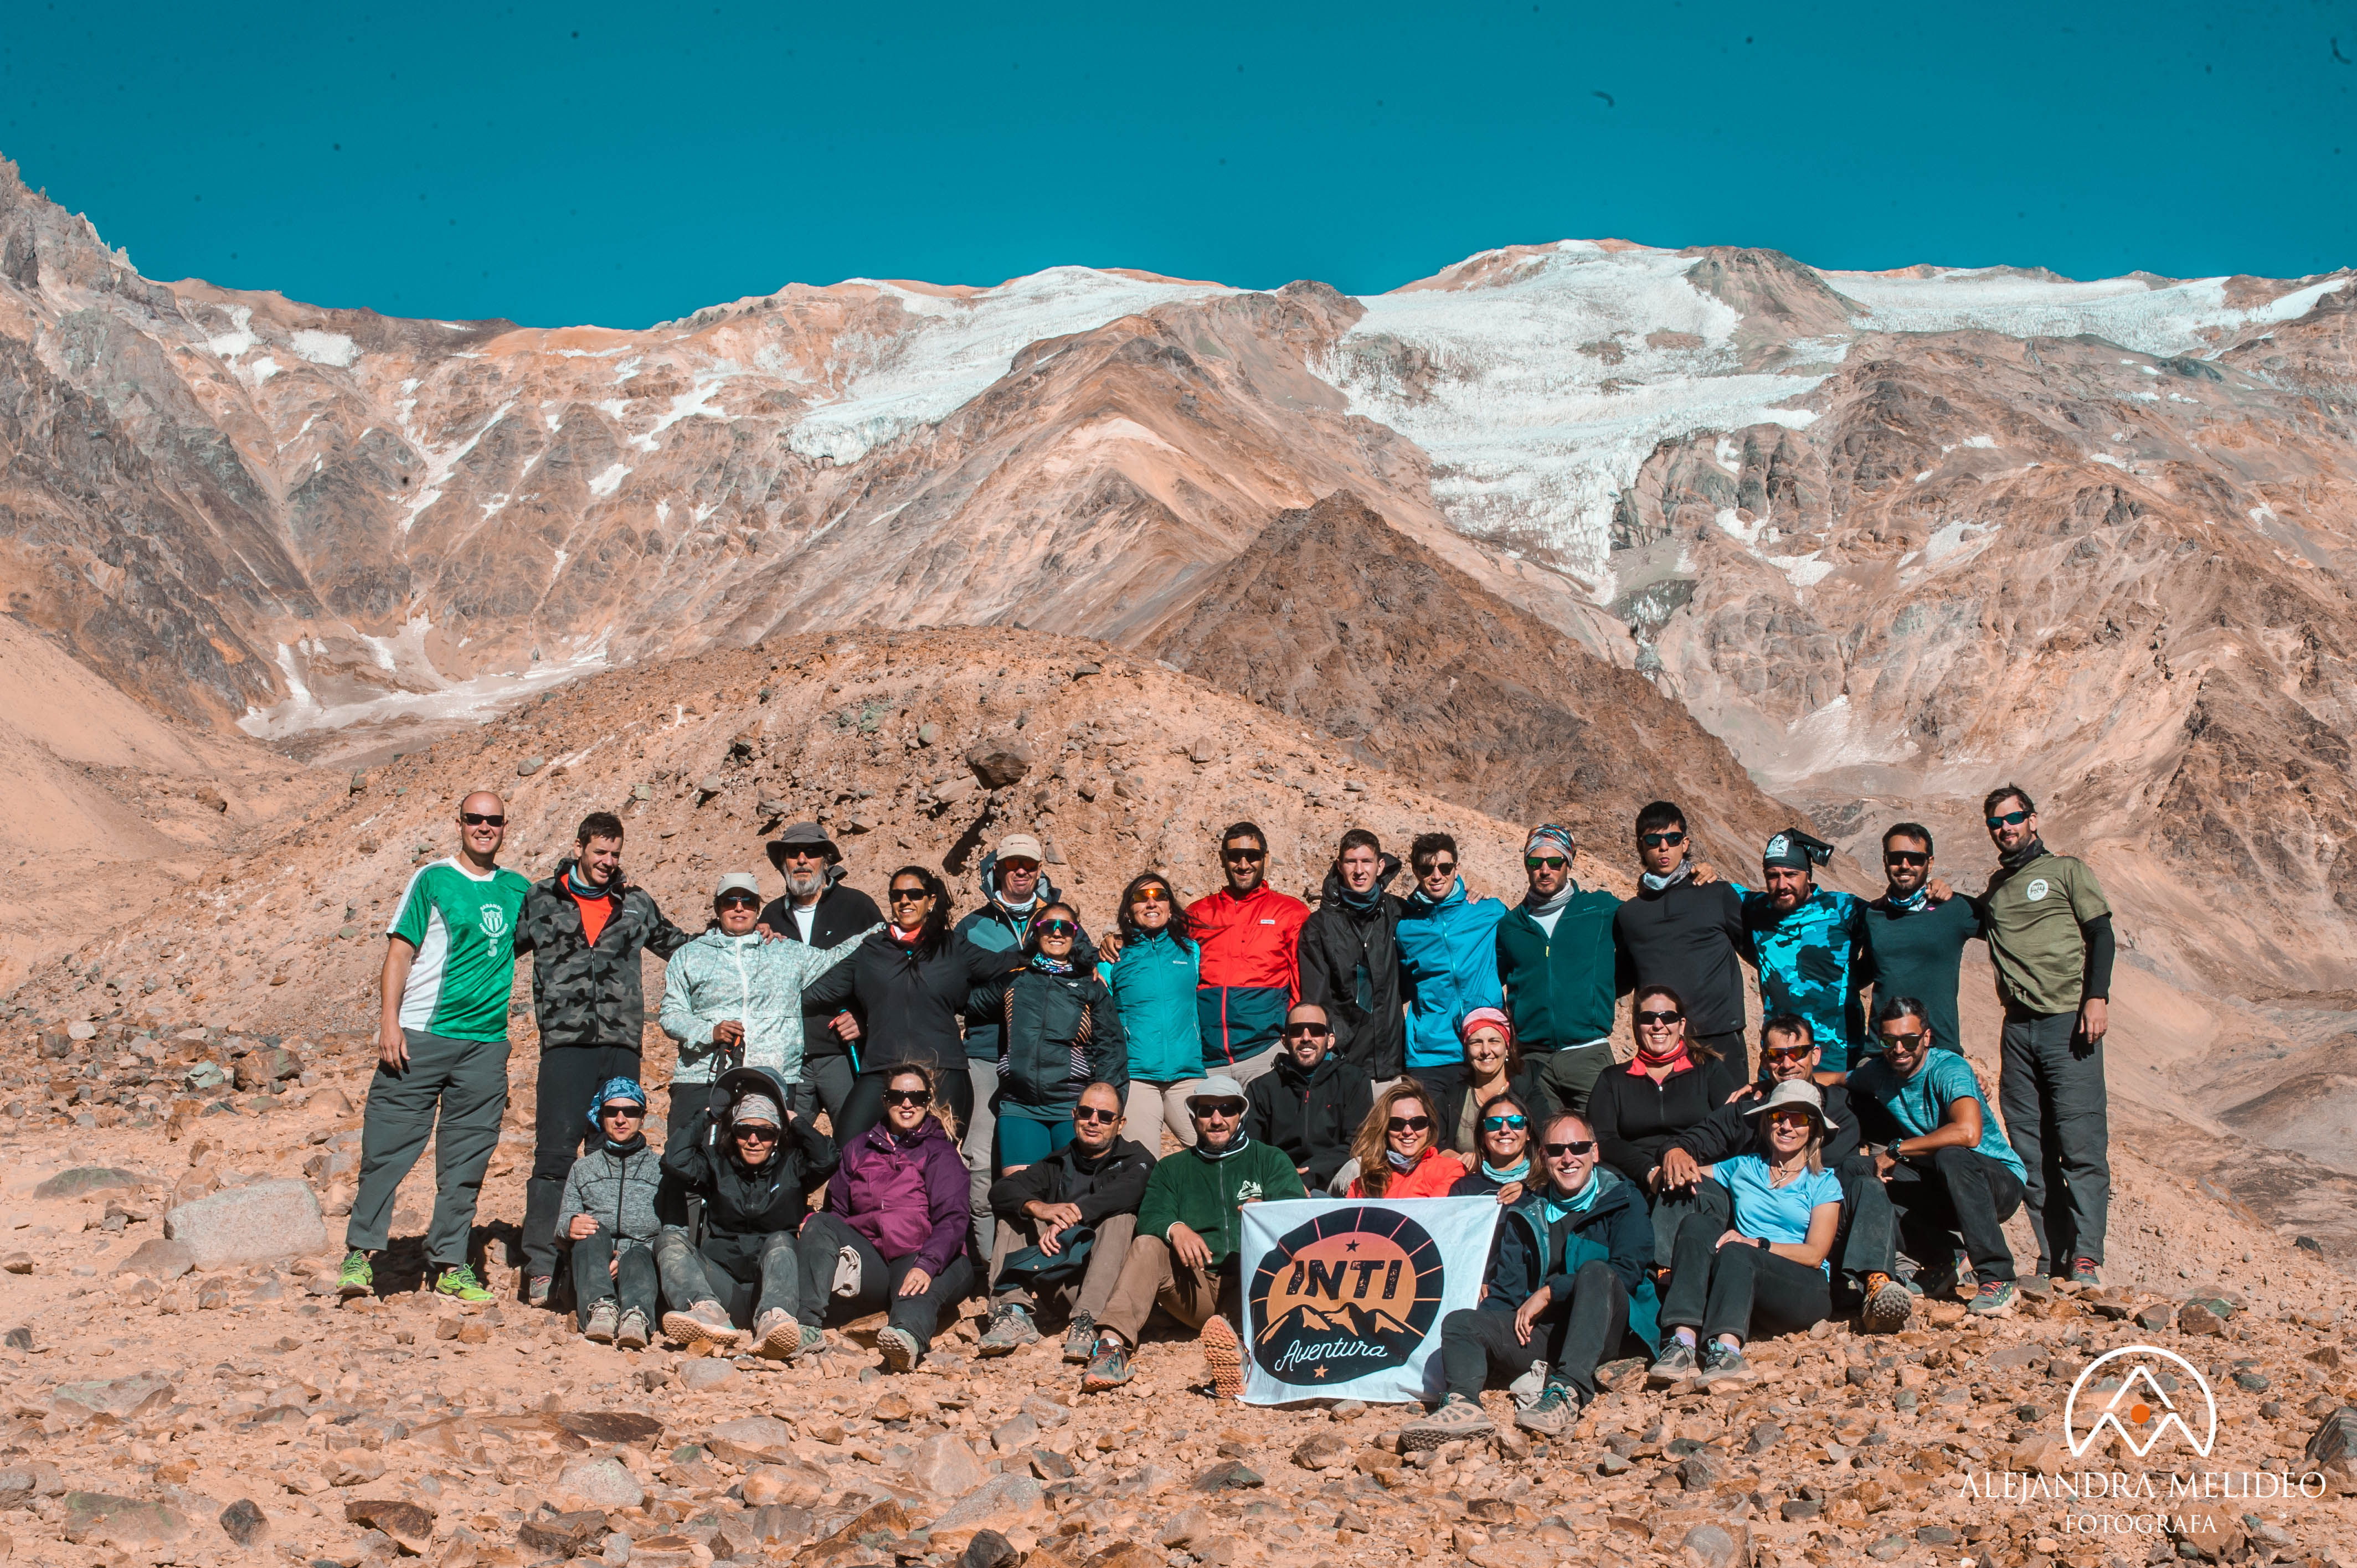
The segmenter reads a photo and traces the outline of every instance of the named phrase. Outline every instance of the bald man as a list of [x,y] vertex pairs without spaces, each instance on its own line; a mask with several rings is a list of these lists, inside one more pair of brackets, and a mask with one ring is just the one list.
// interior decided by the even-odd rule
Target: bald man
[[382,977],[380,1062],[367,1095],[358,1191],[347,1224],[347,1255],[338,1283],[346,1297],[373,1290],[371,1255],[386,1247],[394,1195],[431,1136],[436,1144],[436,1196],[427,1241],[427,1277],[436,1293],[470,1303],[491,1300],[467,1256],[479,1188],[498,1137],[507,1096],[508,1021],[521,908],[532,886],[528,878],[496,865],[506,830],[506,807],[499,795],[477,790],[458,804],[459,853],[415,870],[395,908]]

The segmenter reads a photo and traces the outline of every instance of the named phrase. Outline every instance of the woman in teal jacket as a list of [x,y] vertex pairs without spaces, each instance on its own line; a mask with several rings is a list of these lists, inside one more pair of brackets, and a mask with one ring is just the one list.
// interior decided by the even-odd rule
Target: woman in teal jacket
[[1150,872],[1135,878],[1123,894],[1116,916],[1122,947],[1117,960],[1098,965],[1098,973],[1111,990],[1126,1040],[1130,1078],[1125,1101],[1127,1134],[1157,1149],[1162,1125],[1168,1125],[1183,1144],[1192,1144],[1194,1133],[1185,1098],[1204,1077],[1197,1002],[1200,951],[1186,930],[1186,918],[1167,878]]

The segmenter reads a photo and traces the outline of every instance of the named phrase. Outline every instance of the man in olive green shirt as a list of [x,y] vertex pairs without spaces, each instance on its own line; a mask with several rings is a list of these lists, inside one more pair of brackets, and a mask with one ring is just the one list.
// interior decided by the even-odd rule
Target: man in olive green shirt
[[2024,1205],[2040,1248],[2040,1270],[2054,1279],[2091,1286],[2100,1283],[2109,1197],[2107,1100],[2102,1050],[2115,947],[2111,911],[2093,872],[2076,858],[2053,854],[2041,843],[2035,804],[2019,787],[2007,784],[1985,799],[1985,821],[2001,862],[1978,905],[2005,1010],[1999,1096],[2007,1138],[2027,1168]]

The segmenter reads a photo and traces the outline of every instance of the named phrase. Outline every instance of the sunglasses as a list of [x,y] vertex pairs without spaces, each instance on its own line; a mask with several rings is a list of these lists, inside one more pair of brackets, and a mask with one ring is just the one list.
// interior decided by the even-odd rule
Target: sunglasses
[[1080,929],[1076,922],[1064,919],[1049,919],[1039,922],[1036,929],[1043,936],[1057,936],[1069,937],[1077,934]]
[[1570,864],[1567,858],[1561,856],[1526,856],[1524,862],[1526,869],[1535,870],[1542,868],[1558,871]]
[[460,822],[467,826],[485,826],[504,827],[507,820],[503,814],[461,812]]
[[1993,831],[2002,825],[2018,825],[2024,822],[2031,813],[2026,811],[2016,811],[1999,815],[1990,815],[1985,819],[1987,827]]
[[815,846],[799,845],[781,848],[780,852],[780,858],[797,860],[823,860],[824,851]]
[[645,1114],[644,1107],[616,1105],[601,1107],[599,1113],[600,1118],[606,1120],[641,1120]]
[[1651,848],[1679,845],[1684,843],[1687,835],[1683,832],[1648,832],[1641,835],[1641,841],[1644,847]]
[[1527,1127],[1527,1116],[1521,1114],[1502,1114],[1481,1117],[1480,1123],[1480,1129],[1486,1133],[1508,1129],[1522,1130]]
[[759,908],[762,900],[756,895],[738,893],[732,893],[716,900],[716,907],[723,908]]
[[1409,1117],[1393,1116],[1388,1119],[1388,1130],[1393,1133],[1428,1131],[1433,1122],[1429,1116],[1419,1115]]
[[930,1090],[902,1090],[887,1089],[882,1096],[883,1101],[888,1106],[899,1107],[912,1106],[922,1107],[930,1104],[932,1097]]
[[1073,1112],[1074,1122],[1102,1122],[1109,1124],[1120,1121],[1123,1113],[1117,1110],[1108,1110],[1082,1106]]
[[1447,875],[1454,874],[1457,868],[1457,863],[1453,861],[1444,862],[1436,860],[1426,864],[1419,869],[1418,875]]
[[764,1142],[776,1142],[780,1135],[778,1130],[765,1125],[741,1125],[733,1129],[735,1137],[741,1141]]
[[1812,1114],[1804,1111],[1788,1109],[1766,1112],[1766,1121],[1778,1125],[1811,1125],[1816,1120]]
[[913,889],[894,887],[888,893],[889,901],[896,904],[925,901],[931,897],[930,892],[922,887]]
[[1927,865],[1932,856],[1927,852],[1914,852],[1889,850],[1884,852],[1884,859],[1887,865],[1894,865],[1912,867]]
[[1254,863],[1266,859],[1265,850],[1236,848],[1224,851],[1223,859],[1232,864],[1241,864]]
[[1910,1050],[1928,1038],[1928,1031],[1916,1031],[1908,1033],[1880,1035],[1879,1037],[1886,1047],[1895,1046]]
[[1283,1033],[1289,1038],[1329,1038],[1333,1032],[1329,1026],[1322,1024],[1302,1023],[1286,1025]]
[[1189,1111],[1198,1117],[1237,1117],[1243,1115],[1246,1108],[1246,1102],[1239,1100],[1211,1100],[1198,1099],[1189,1101]]
[[1812,1046],[1797,1046],[1779,1048],[1772,1047],[1765,1049],[1763,1053],[1764,1059],[1772,1062],[1789,1062],[1803,1058],[1812,1053],[1815,1047]]
[[1635,1021],[1641,1026],[1662,1026],[1680,1022],[1684,1017],[1683,1012],[1663,1010],[1647,1010],[1635,1013]]
[[1594,1140],[1580,1140],[1571,1142],[1547,1143],[1543,1145],[1546,1156],[1550,1158],[1563,1158],[1576,1156],[1584,1156],[1591,1153],[1597,1146]]
[[1132,897],[1133,906],[1146,904],[1168,904],[1174,901],[1167,889],[1153,887],[1141,890]]
[[1039,863],[1028,859],[1019,857],[1012,859],[1002,859],[997,862],[997,868],[1002,871],[1022,873],[1038,872]]

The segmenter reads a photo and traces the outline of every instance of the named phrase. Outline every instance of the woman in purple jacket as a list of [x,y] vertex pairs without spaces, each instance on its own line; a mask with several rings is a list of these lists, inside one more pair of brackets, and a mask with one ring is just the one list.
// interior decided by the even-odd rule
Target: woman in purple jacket
[[[923,1066],[903,1063],[885,1072],[883,1121],[845,1145],[822,1208],[805,1222],[798,1238],[802,1302],[824,1302],[834,1322],[865,1316],[888,1305],[888,1325],[877,1333],[877,1346],[892,1371],[910,1371],[927,1349],[942,1310],[963,1299],[974,1284],[965,1242],[970,1220],[970,1183],[950,1111],[937,1101],[932,1072]],[[857,1262],[857,1289],[848,1297],[833,1294],[839,1265],[847,1255]]]

